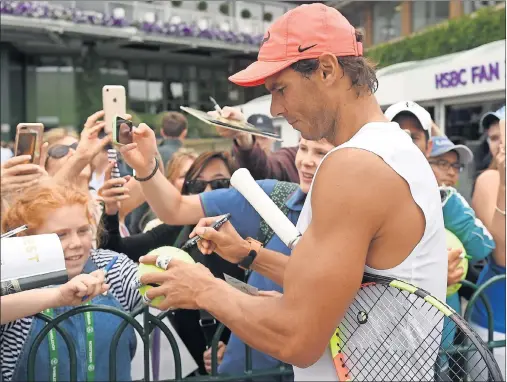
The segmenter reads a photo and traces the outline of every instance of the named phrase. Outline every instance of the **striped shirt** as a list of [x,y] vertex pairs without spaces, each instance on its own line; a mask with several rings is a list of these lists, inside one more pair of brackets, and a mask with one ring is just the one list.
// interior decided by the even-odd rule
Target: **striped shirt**
[[[17,361],[25,344],[32,322],[33,316],[29,316],[0,326],[0,361],[2,377],[1,380],[6,381],[11,381]],[[140,295],[137,289],[132,289],[131,286],[136,279],[138,266],[125,255],[121,254],[112,268],[106,275],[106,281],[110,286],[109,292],[115,297],[127,312],[131,312],[139,303],[141,299]],[[118,253],[108,250],[98,249],[91,252],[90,258],[98,268],[104,268],[112,259]]]

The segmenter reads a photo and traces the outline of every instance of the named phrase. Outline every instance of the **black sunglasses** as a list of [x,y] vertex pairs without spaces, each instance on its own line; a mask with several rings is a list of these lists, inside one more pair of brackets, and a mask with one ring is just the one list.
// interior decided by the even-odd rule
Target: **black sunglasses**
[[48,157],[59,159],[64,157],[69,153],[70,149],[76,150],[77,146],[78,146],[78,142],[76,142],[70,145],[61,145],[59,144],[52,147],[48,150]]
[[200,180],[191,180],[186,182],[187,189],[190,194],[198,194],[204,192],[208,185],[209,184],[212,190],[221,189],[230,187],[230,179],[224,178],[220,179],[215,179],[210,181]]

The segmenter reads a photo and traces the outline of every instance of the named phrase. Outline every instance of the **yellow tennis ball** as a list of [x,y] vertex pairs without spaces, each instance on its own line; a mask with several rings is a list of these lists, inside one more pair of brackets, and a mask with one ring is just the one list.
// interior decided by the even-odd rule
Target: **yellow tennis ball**
[[[178,248],[174,247],[167,246],[163,246],[149,252],[148,255],[154,255],[158,256],[162,255],[166,256],[169,255],[176,259],[190,263],[195,263],[194,259],[186,252]],[[164,269],[160,268],[155,265],[148,265],[141,263],[138,268],[138,281],[145,274],[156,272],[164,272]],[[149,289],[154,288],[150,285],[142,285],[139,288],[140,295],[144,297],[146,293]],[[151,305],[156,307],[164,300],[164,296],[159,296],[152,300]]]
[[[463,258],[462,258],[459,266],[463,268],[463,274],[461,280],[465,279],[468,269],[468,261],[466,257],[467,253],[463,245],[459,239],[453,233],[446,229],[446,242],[447,248],[456,249],[461,249]],[[455,293],[460,289],[462,285],[458,283],[448,286],[447,291],[447,297]]]

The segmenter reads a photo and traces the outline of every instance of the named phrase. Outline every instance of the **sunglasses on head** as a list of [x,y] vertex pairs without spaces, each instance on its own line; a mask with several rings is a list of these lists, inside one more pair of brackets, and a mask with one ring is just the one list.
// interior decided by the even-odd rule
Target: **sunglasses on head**
[[78,146],[78,142],[76,142],[70,145],[61,145],[59,144],[52,147],[48,150],[48,157],[59,159],[64,157],[69,153],[70,149],[76,150],[77,146]]
[[186,182],[187,189],[190,194],[198,194],[204,192],[208,185],[209,184],[212,190],[221,189],[230,187],[230,179],[225,178],[221,179],[215,179],[210,181],[200,180],[191,180]]

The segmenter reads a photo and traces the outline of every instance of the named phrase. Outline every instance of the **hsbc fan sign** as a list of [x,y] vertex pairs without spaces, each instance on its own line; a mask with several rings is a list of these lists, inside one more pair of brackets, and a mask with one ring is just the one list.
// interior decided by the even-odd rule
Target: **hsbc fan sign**
[[376,94],[380,104],[384,106],[403,100],[424,101],[429,101],[447,98],[494,92],[505,91],[506,77],[505,39],[481,46],[471,50],[452,54],[422,61],[402,63],[378,70],[379,88]]

